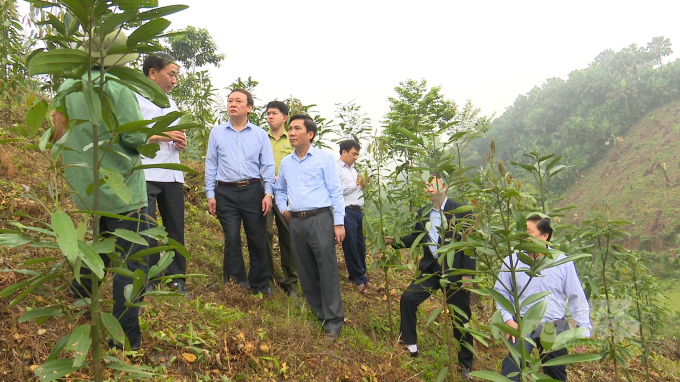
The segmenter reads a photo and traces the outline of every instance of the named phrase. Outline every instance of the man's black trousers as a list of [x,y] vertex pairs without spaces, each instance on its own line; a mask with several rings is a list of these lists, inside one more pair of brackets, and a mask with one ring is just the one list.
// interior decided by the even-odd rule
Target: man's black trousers
[[[184,245],[184,187],[182,183],[176,182],[155,182],[147,181],[148,209],[148,213],[151,218],[150,224],[152,227],[157,226],[156,202],[158,205],[158,210],[162,218],[162,222],[170,238]],[[171,264],[165,270],[165,275],[184,275],[186,272],[186,258],[178,253],[176,253]],[[149,256],[149,267],[156,265],[160,259],[160,254],[156,253]],[[154,247],[158,245],[156,240],[151,239],[150,242],[150,247]],[[184,281],[184,279],[176,279],[173,281]]]
[[[413,282],[402,295],[400,303],[401,317],[401,341],[407,345],[417,344],[417,335],[416,331],[417,317],[417,310],[419,305],[431,296],[431,291],[442,288],[440,282],[441,277],[437,275],[433,275],[420,283]],[[456,306],[466,314],[467,318],[460,315],[454,311],[457,321],[453,330],[454,337],[461,342],[461,348],[458,359],[459,363],[467,368],[472,369],[473,361],[473,353],[462,343],[468,343],[471,347],[473,343],[473,336],[469,333],[464,333],[456,327],[457,326],[462,326],[469,321],[471,314],[469,292],[455,287],[451,289],[447,288],[447,303]],[[421,275],[421,279],[428,275]]]
[[[216,213],[222,227],[225,239],[223,271],[224,283],[229,282],[231,278],[238,284],[247,286],[256,291],[262,291],[268,287],[269,277],[268,248],[268,240],[266,228],[266,217],[263,216],[262,203],[264,196],[264,190],[260,181],[244,187],[230,186],[219,183],[215,189],[216,207]],[[241,238],[240,231],[242,221],[246,236],[250,262],[250,271],[247,276],[241,246]]]
[[343,252],[350,281],[356,285],[363,285],[369,281],[366,275],[366,252],[365,239],[363,235],[363,222],[364,212],[350,208],[345,208],[345,213],[344,224],[346,235],[342,243]]
[[[139,348],[141,343],[141,331],[139,323],[139,308],[135,307],[126,308],[124,290],[126,286],[132,284],[132,278],[115,273],[113,277],[113,314],[119,321],[130,343],[132,349]],[[146,219],[147,208],[145,207],[137,211],[120,214],[144,221],[140,222],[105,217],[101,217],[100,224],[100,231],[107,237],[115,237],[117,246],[122,247],[121,259],[147,247],[130,242],[119,237],[112,236],[107,232],[113,232],[117,229],[123,229],[135,232],[140,232],[150,228]],[[91,277],[82,277],[91,275],[91,271],[83,264],[80,271],[82,286],[74,279],[71,286],[73,290],[83,297],[91,296],[92,282]],[[149,267],[145,264],[137,261],[128,261],[127,266],[130,271],[142,270],[147,276]],[[106,267],[110,266],[111,262],[107,254],[102,254],[101,257]],[[147,262],[149,257],[144,257],[143,261]],[[143,300],[140,296],[136,301]],[[139,293],[144,293],[144,287]]]
[[[540,356],[543,362],[568,354],[568,350],[565,348],[546,353],[541,345],[540,338],[543,327],[541,324],[531,335],[531,338],[538,346]],[[560,366],[543,367],[543,373],[555,380],[562,381],[567,381],[566,365],[558,365]],[[502,375],[507,376],[513,373],[519,373],[520,369],[517,365],[515,361],[511,356],[507,356],[502,363]],[[561,333],[569,329],[568,322],[564,319],[555,322],[556,330],[556,335]],[[525,348],[530,355],[534,347],[531,343],[525,340]],[[511,381],[520,382],[520,376],[516,375],[513,377],[508,377]],[[515,338],[515,346],[519,346],[521,342]]]

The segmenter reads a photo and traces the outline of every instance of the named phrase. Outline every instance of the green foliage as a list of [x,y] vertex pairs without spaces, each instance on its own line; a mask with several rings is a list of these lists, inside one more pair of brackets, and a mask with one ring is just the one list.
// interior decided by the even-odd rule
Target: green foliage
[[195,73],[197,67],[203,67],[209,64],[219,67],[221,62],[226,55],[217,53],[218,48],[208,30],[203,28],[197,28],[193,26],[187,26],[184,30],[172,31],[173,34],[166,38],[173,56],[185,69],[191,73]]
[[9,112],[10,102],[16,92],[21,88],[27,88],[27,71],[25,63],[25,59],[29,42],[23,33],[23,28],[19,21],[19,15],[16,8],[16,1],[12,0],[0,0],[0,55],[1,59],[0,72],[0,99],[3,104],[1,107]]
[[361,112],[361,107],[353,100],[344,104],[336,103],[336,118],[342,122],[339,122],[340,133],[340,137],[332,140],[334,143],[349,139],[355,140],[361,144],[370,140],[373,132],[370,118],[366,117],[366,114]]
[[663,65],[662,59],[672,53],[670,40],[657,36],[645,48],[631,45],[618,52],[607,50],[599,54],[587,68],[571,72],[567,80],[552,78],[545,83],[518,97],[513,104],[492,124],[492,128],[484,138],[473,143],[477,152],[470,157],[470,164],[479,165],[492,136],[496,139],[499,159],[506,160],[522,161],[522,154],[531,151],[560,153],[566,165],[574,166],[575,171],[566,172],[552,183],[555,190],[562,188],[601,157],[612,146],[614,141],[647,111],[677,98],[680,82],[680,60]]

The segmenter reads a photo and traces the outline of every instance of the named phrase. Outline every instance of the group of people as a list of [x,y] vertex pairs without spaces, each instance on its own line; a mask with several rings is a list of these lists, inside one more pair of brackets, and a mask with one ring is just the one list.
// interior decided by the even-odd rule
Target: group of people
[[[354,140],[345,140],[339,146],[340,159],[311,145],[317,134],[317,126],[311,117],[303,114],[289,115],[288,106],[276,100],[266,104],[268,132],[247,120],[254,107],[253,96],[243,89],[233,89],[227,100],[228,121],[211,129],[205,163],[205,186],[208,213],[218,218],[224,233],[223,281],[268,298],[277,283],[290,298],[299,298],[298,282],[311,311],[322,325],[329,340],[337,340],[344,322],[344,315],[335,245],[342,244],[349,279],[359,293],[368,293],[372,287],[366,272],[366,248],[363,233],[363,190],[368,183],[354,168],[362,146]],[[399,248],[409,247],[422,236],[423,256],[419,263],[419,275],[401,295],[401,338],[406,354],[418,356],[416,325],[418,308],[436,289],[442,289],[449,304],[455,306],[454,337],[460,342],[459,361],[465,378],[469,380],[473,362],[473,337],[462,328],[471,318],[470,299],[466,284],[476,269],[475,258],[460,251],[453,254],[453,262],[445,261],[440,264],[438,248],[460,238],[454,227],[465,214],[452,212],[463,205],[447,197],[448,185],[440,175],[432,174],[424,189],[432,204],[420,209],[413,233],[401,238],[388,238],[387,243]],[[158,224],[156,209],[171,239],[184,245],[184,179],[181,171],[158,168],[131,171],[137,158],[145,164],[180,163],[179,153],[188,146],[184,131],[169,131],[165,134],[151,136],[148,141],[158,143],[160,148],[155,158],[141,157],[136,148],[147,142],[147,134],[124,132],[111,148],[126,155],[101,154],[101,165],[129,177],[126,183],[132,194],[131,202],[122,201],[105,183],[100,189],[101,206],[105,206],[106,212],[135,217],[138,222],[103,216],[100,224],[101,232],[112,232],[119,228],[139,232]],[[558,332],[566,330],[565,307],[567,300],[577,324],[590,330],[589,308],[573,264],[569,262],[545,271],[542,277],[518,277],[515,287],[528,291],[523,297],[549,290],[548,308],[542,322],[555,322]],[[109,81],[104,88],[115,110],[119,124],[158,117],[178,110],[172,99],[170,108],[161,108],[117,82]],[[132,278],[116,273],[113,277],[113,313],[119,320],[132,349],[140,347],[139,308],[125,306],[125,287],[132,283]],[[168,94],[175,85],[179,69],[170,54],[147,54],[143,66],[143,73]],[[93,161],[92,150],[81,150],[93,141],[94,127],[88,121],[73,127],[65,145],[73,149],[63,152],[64,165]],[[93,182],[91,169],[70,165],[65,171],[70,187],[78,194],[73,200],[80,209],[89,209],[93,197],[86,190]],[[65,119],[89,120],[83,92],[70,92],[61,103]],[[186,258],[176,255],[165,272],[178,292],[190,298],[185,286]],[[532,217],[527,220],[527,233],[547,242],[552,234],[549,218]],[[80,281],[74,280],[67,292],[73,297],[87,297],[92,286],[91,278],[81,276]],[[521,261],[516,256],[507,258],[495,288],[512,301],[504,286],[513,285],[507,274],[508,263]],[[108,56],[98,64],[105,67],[125,64],[136,59],[136,54]],[[273,224],[277,225],[282,279],[275,277]],[[503,373],[512,380],[520,380],[516,373],[521,367],[510,356],[503,362]],[[146,271],[160,259],[157,255],[142,261],[128,261],[128,269]],[[126,255],[143,249],[137,244],[116,236],[116,242]],[[108,48],[125,45],[125,35],[108,35],[104,41]],[[545,367],[545,373],[555,379],[566,380],[565,367]],[[241,224],[245,232],[249,257],[248,272],[243,257],[241,239]],[[507,324],[516,328],[516,317],[499,307]],[[449,263],[452,269],[468,270],[469,275],[448,275]],[[65,91],[76,85],[76,80],[66,80],[59,91]],[[539,344],[540,327],[529,337]],[[145,288],[152,291],[157,285],[151,279]],[[554,357],[565,353],[553,352],[547,357]],[[83,266],[80,273],[86,275],[90,272]],[[527,304],[519,314],[524,314],[531,304]],[[124,347],[111,341],[111,346]]]

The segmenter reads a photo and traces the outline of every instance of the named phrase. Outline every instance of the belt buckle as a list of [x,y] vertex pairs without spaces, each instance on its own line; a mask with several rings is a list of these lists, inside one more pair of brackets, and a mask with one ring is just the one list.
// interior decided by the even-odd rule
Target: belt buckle
[[303,218],[303,219],[307,217],[306,215],[306,211],[302,211],[304,212],[300,212],[298,215],[299,218]]
[[237,187],[243,187],[248,186],[248,180],[244,180],[236,182]]

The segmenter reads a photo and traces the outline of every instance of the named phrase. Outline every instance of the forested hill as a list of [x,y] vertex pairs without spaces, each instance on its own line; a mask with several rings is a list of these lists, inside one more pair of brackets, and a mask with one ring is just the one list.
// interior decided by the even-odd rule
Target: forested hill
[[552,191],[558,191],[580,178],[583,172],[605,155],[614,142],[648,111],[678,99],[680,86],[680,60],[665,63],[663,59],[672,53],[671,40],[656,36],[645,48],[633,44],[617,52],[606,50],[599,54],[587,68],[572,71],[566,80],[554,77],[524,95],[520,95],[502,115],[494,121],[491,128],[484,137],[473,142],[474,149],[469,150],[466,164],[477,165],[488,149],[491,138],[495,136],[498,159],[521,161],[523,154],[533,151],[544,153],[555,153],[563,156],[562,164],[574,166],[563,177],[552,184]]
[[626,244],[631,249],[637,248],[655,252],[663,251],[672,246],[676,246],[676,237],[680,231],[680,155],[680,100],[649,111],[641,120],[632,126],[627,133],[610,142],[611,148],[602,159],[578,177],[572,186],[565,190],[566,200],[561,204],[578,206],[567,215],[568,222],[583,221],[592,207],[603,208],[608,205],[613,219],[634,221],[635,225],[627,227],[632,234],[631,241]]

